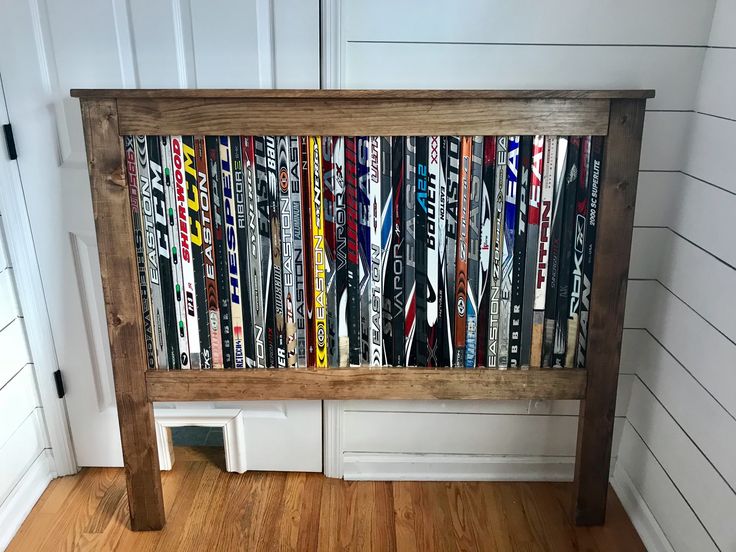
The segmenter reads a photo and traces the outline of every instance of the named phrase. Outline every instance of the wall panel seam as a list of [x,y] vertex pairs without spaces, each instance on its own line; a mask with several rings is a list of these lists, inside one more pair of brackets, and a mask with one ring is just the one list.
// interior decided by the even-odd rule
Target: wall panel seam
[[675,297],[692,311],[705,322],[715,330],[729,342],[735,346],[736,346],[736,341],[735,341],[727,335],[713,323],[704,316],[688,303],[680,297],[659,279],[655,278],[656,279],[647,279],[650,281],[655,281],[661,285],[661,286]]
[[[12,318],[10,322],[9,322],[5,325],[1,327],[0,328],[0,334],[8,328],[15,322],[20,319],[22,324],[22,317],[18,316],[14,316],[16,317]],[[25,327],[23,330],[25,331]]]
[[40,457],[46,454],[51,449],[42,448],[38,454],[27,465],[25,470],[21,473],[19,478],[7,489],[5,498],[0,504],[0,509],[2,509],[5,504],[5,501],[9,498],[13,491],[21,482],[26,473],[30,471],[34,464],[38,461]]
[[691,114],[697,112],[693,109],[658,109],[646,109],[644,113],[689,113]]
[[687,498],[674,481],[669,473],[643,437],[627,417],[626,422],[636,434],[652,457],[659,466],[662,471],[672,484],[677,492],[681,497],[705,531],[715,547],[720,551],[721,549],[716,542],[710,532],[697,512],[692,506]]
[[707,112],[696,110],[694,110],[694,113],[705,116],[723,120],[736,123],[736,119]]
[[695,242],[685,236],[671,227],[669,226],[660,227],[654,226],[650,227],[642,226],[642,228],[664,228],[668,230],[678,237],[704,252],[717,261],[721,263],[725,266],[733,270],[736,270],[736,266],[733,265],[717,256],[716,254],[712,252]]
[[736,267],[707,249],[682,234],[668,225],[655,225],[637,224],[632,227],[638,229],[664,229],[668,230],[676,236],[682,239],[710,256],[727,267],[736,271]]
[[[652,396],[655,400],[664,410],[667,414],[687,438],[719,476],[734,495],[736,495],[736,491],[732,485],[714,464],[684,427],[682,426],[674,415],[670,411],[661,400],[657,394],[653,392],[651,388],[641,378],[638,374],[636,376],[639,381]],[[627,420],[634,426],[633,422],[627,417]]]
[[[22,366],[14,373],[4,385],[0,386],[0,393],[12,382],[15,377],[27,367],[30,366],[32,367],[34,365],[30,362],[27,362]],[[34,382],[35,380],[35,373],[34,375]]]
[[[37,415],[36,413],[37,407],[34,407],[22,420],[13,430],[8,436],[5,442],[0,443],[0,453],[4,449],[5,445],[11,440],[20,429],[28,420],[31,416]],[[44,444],[42,448],[49,446],[46,438],[45,431],[41,435]],[[36,431],[38,428],[38,423],[33,425]]]
[[467,45],[490,46],[536,46],[547,47],[551,46],[570,47],[618,47],[651,48],[682,48],[705,49],[706,45],[659,44],[636,44],[614,43],[569,43],[551,42],[547,43],[543,42],[494,42],[472,41],[437,41],[415,40],[351,40],[347,39],[345,44],[407,44],[430,45]]
[[683,368],[687,374],[691,376],[694,381],[724,410],[725,413],[735,421],[736,421],[736,416],[713,395],[710,391],[687,367],[684,363],[680,361],[674,353],[667,348],[648,328],[643,328],[655,342],[679,365]]
[[672,549],[672,550],[676,550],[666,532],[664,530],[661,523],[656,514],[654,509],[650,506],[642,492],[633,482],[630,475],[622,462],[616,461],[616,469],[621,469],[629,479],[632,485],[638,494],[645,507],[650,513],[652,517],[659,527],[663,536]]
[[725,192],[732,195],[736,195],[736,192],[729,190],[718,185],[710,182],[704,179],[691,174],[685,171],[680,170],[678,171],[658,171],[652,170],[654,171],[645,171],[648,172],[678,172],[682,174],[705,184],[707,184],[715,188]]

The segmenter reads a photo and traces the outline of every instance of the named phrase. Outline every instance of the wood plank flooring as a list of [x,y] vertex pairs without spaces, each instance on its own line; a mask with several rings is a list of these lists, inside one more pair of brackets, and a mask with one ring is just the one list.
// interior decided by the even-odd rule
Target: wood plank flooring
[[11,543],[8,551],[76,550],[95,551],[269,551],[273,550],[440,551],[465,550],[500,551],[637,551],[645,549],[613,491],[609,492],[607,525],[597,528],[576,528],[570,522],[571,483],[468,482],[349,482],[326,478],[319,474],[262,472],[230,474],[223,471],[222,449],[177,448],[174,470],[162,473],[167,525],[161,532],[134,533],[130,531],[122,469],[84,469],[79,475],[53,480]]

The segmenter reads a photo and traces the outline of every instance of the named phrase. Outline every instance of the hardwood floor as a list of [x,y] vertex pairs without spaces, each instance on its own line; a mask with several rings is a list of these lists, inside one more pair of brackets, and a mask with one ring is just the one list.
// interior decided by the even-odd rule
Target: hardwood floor
[[162,473],[167,522],[164,531],[140,533],[130,532],[122,469],[84,469],[79,475],[53,480],[7,550],[12,551],[71,550],[171,551],[270,550],[443,551],[457,550],[520,551],[619,551],[632,552],[645,549],[613,491],[609,492],[607,525],[597,528],[578,528],[571,525],[568,507],[571,495],[570,483],[464,482],[350,482],[325,478],[320,474],[257,472],[240,475],[223,472],[222,449],[177,449],[174,470]]

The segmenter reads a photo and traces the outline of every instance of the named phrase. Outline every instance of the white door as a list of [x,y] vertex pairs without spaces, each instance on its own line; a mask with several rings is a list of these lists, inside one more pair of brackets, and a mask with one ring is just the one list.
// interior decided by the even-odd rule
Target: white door
[[[122,461],[90,196],[78,101],[69,98],[69,88],[188,87],[319,87],[318,2],[245,0],[151,2],[147,0],[0,0],[0,71],[19,156],[18,161],[58,359],[67,391],[67,407],[77,461],[80,466],[122,466]],[[264,469],[321,471],[321,403],[315,401],[302,403],[272,402],[246,403],[198,403],[196,408],[240,408],[244,413],[248,465]],[[194,405],[169,404],[161,406],[186,410]],[[314,437],[294,440],[294,434]]]

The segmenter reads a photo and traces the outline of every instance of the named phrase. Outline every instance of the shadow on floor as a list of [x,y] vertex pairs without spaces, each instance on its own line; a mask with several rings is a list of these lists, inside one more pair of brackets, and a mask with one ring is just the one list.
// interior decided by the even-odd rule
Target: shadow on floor
[[212,428],[208,427],[190,426],[176,427],[171,428],[173,444],[175,446],[199,446],[224,447],[222,428],[216,427]]

